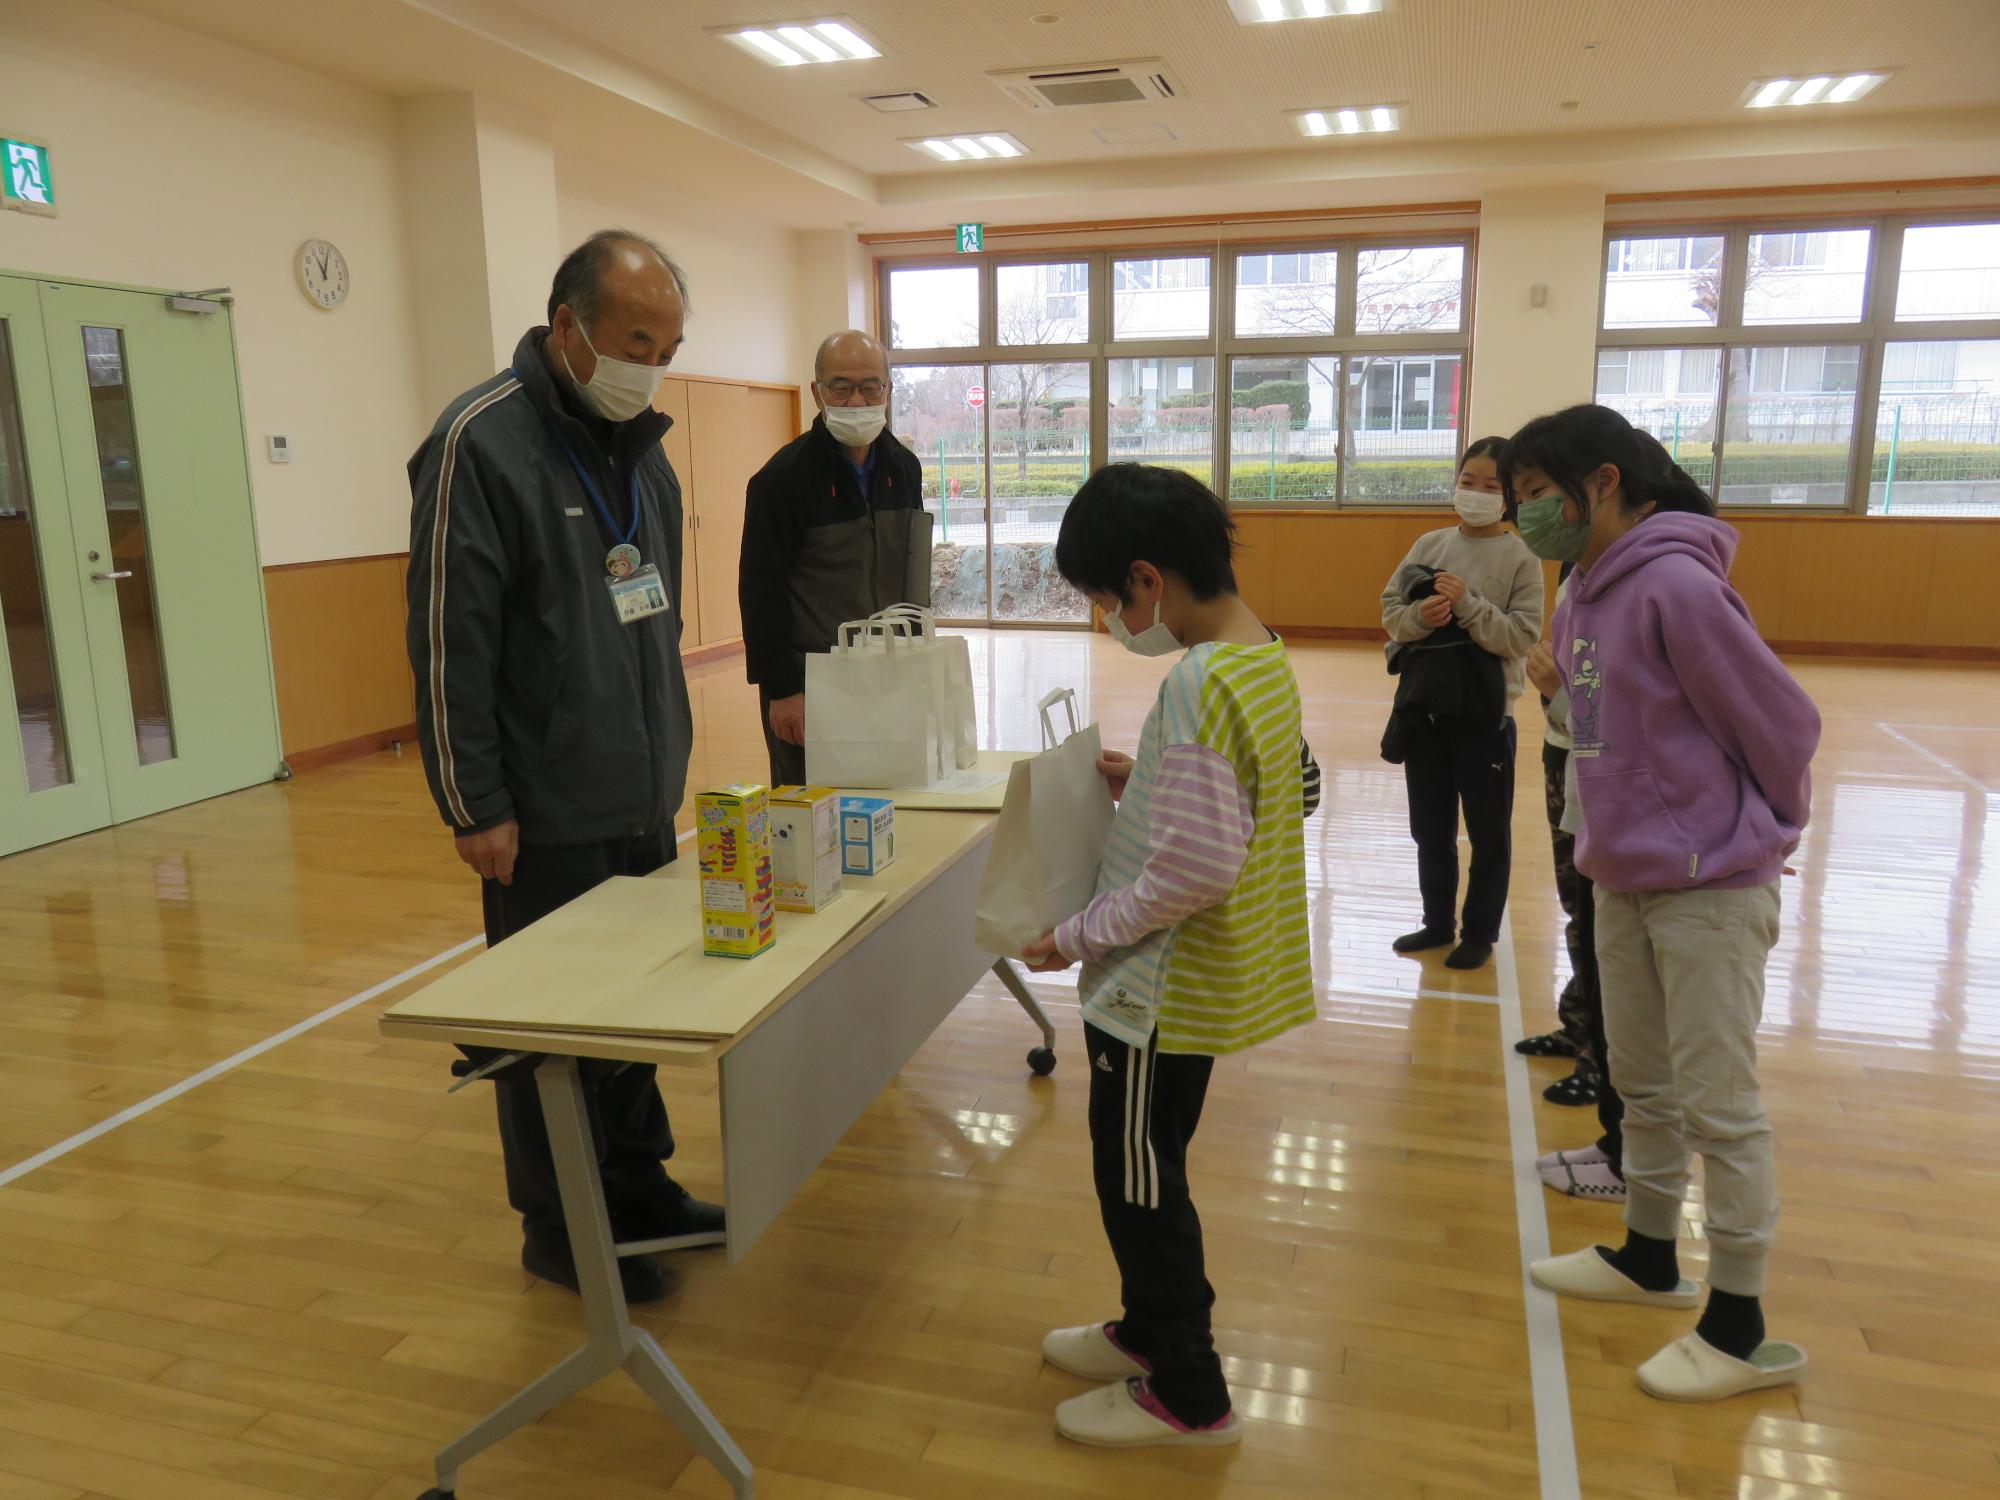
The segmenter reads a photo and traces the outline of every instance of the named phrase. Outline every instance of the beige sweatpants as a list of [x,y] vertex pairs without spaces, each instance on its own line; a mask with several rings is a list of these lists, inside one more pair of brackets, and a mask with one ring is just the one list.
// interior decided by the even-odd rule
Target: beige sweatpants
[[1628,1190],[1626,1225],[1643,1236],[1677,1239],[1692,1152],[1703,1157],[1711,1286],[1739,1295],[1760,1296],[1778,1211],[1772,1133],[1762,1104],[1756,1070],[1756,1030],[1761,1018],[1767,957],[1777,938],[1780,908],[1778,885],[1747,888],[1622,893],[1596,888],[1596,938],[1612,1080],[1625,1101],[1623,1166]]

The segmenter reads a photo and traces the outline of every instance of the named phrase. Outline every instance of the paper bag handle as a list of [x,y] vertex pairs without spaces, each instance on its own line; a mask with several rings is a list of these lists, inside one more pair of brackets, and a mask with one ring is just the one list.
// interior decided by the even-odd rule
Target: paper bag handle
[[900,637],[907,645],[911,640],[911,621],[901,617],[889,619],[875,617],[870,619],[846,622],[839,627],[835,650],[845,652],[857,649],[858,641],[850,637],[879,636],[883,639],[885,649],[895,650],[894,642]]
[[1074,689],[1061,688],[1052,691],[1043,698],[1038,705],[1045,749],[1054,748],[1065,736],[1058,736],[1050,717],[1050,709],[1059,703],[1065,704],[1070,727],[1070,734],[1076,734],[1081,728],[1077,713]]
[[899,620],[909,622],[914,636],[922,638],[936,638],[935,614],[932,610],[911,604],[904,603],[890,606],[870,618],[884,622]]

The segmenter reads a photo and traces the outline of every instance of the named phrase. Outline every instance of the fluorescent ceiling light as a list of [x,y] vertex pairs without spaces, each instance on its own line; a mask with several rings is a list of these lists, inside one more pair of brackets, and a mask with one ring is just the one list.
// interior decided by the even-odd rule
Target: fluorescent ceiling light
[[880,50],[867,41],[846,22],[839,20],[829,20],[818,23],[815,28],[821,36],[831,42],[851,59],[862,60],[881,56]]
[[1336,14],[1349,16],[1375,13],[1386,9],[1387,0],[1227,0],[1239,23],[1250,25],[1325,18]]
[[1292,117],[1299,132],[1309,137],[1324,137],[1335,133],[1334,122],[1338,124],[1339,133],[1348,135],[1393,132],[1400,128],[1400,109],[1394,105],[1311,110],[1294,112]]
[[955,162],[1017,158],[1028,154],[1028,150],[1019,139],[1006,132],[980,132],[968,134],[907,139],[902,143],[913,150],[939,161]]
[[845,17],[824,17],[816,19],[766,23],[712,29],[712,34],[719,35],[766,62],[785,67],[881,57],[882,50]]
[[842,55],[833,46],[802,26],[786,26],[778,29],[776,35],[789,45],[805,53],[812,61],[821,62],[838,61]]
[[1843,104],[1863,97],[1884,83],[1889,76],[1889,71],[1863,71],[1847,74],[1816,74],[1800,80],[1788,77],[1753,82],[1745,92],[1742,102],[1747,108],[1762,109],[1780,106],[1808,106],[1816,104]]

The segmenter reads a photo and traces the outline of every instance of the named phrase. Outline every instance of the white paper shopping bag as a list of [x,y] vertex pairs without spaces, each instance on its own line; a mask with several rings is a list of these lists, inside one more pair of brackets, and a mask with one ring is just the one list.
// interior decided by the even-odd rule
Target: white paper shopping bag
[[[1097,767],[1102,741],[1096,724],[1077,728],[1074,693],[1066,688],[1051,694],[1040,704],[1045,750],[1014,764],[988,856],[975,913],[975,942],[987,952],[1009,957],[1085,908],[1093,897],[1115,809],[1107,786]],[[1071,732],[1058,742],[1049,713],[1057,703],[1066,703]]]
[[873,620],[843,623],[832,652],[807,654],[806,663],[806,754],[808,782],[815,785],[871,789],[920,788],[930,785],[939,773],[939,728],[931,657],[917,648],[910,622]]
[[969,643],[963,636],[939,634],[932,610],[909,604],[899,604],[879,613],[875,619],[908,618],[923,647],[934,653],[933,688],[938,700],[940,773],[973,767],[978,754],[978,732]]

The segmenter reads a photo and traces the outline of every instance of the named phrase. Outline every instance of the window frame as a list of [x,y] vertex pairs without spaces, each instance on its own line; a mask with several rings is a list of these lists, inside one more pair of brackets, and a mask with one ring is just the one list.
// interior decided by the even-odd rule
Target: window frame
[[[1110,363],[1127,359],[1210,359],[1216,387],[1226,389],[1237,359],[1245,357],[1336,358],[1342,373],[1356,354],[1458,358],[1460,421],[1471,410],[1472,340],[1476,300],[1478,230],[1469,228],[1244,239],[1108,244],[1099,247],[990,250],[976,254],[932,253],[875,257],[876,325],[886,347],[892,315],[891,277],[895,271],[976,266],[980,273],[978,342],[970,346],[888,349],[891,367],[1081,361],[1092,366],[1088,472],[1108,462]],[[1456,248],[1463,252],[1457,329],[1374,335],[1355,330],[1360,250]],[[1237,257],[1295,255],[1333,255],[1337,302],[1332,332],[1247,336],[1236,332]],[[1114,264],[1120,261],[1202,258],[1208,261],[1209,332],[1201,337],[1117,339],[1115,333]],[[1000,267],[1087,262],[1091,287],[1087,342],[1059,344],[1003,344],[999,342],[998,276]],[[1449,510],[1448,492],[1436,501],[1375,502],[1348,498],[1347,443],[1338,441],[1335,495],[1323,500],[1260,499],[1231,504],[1234,509],[1317,511]],[[1210,486],[1228,499],[1231,468],[1231,401],[1213,401]]]
[[[1632,220],[1606,223],[1599,263],[1595,351],[1716,348],[1720,364],[1710,488],[1725,511],[1755,515],[1775,513],[1769,502],[1726,502],[1728,413],[1733,396],[1732,355],[1741,349],[1747,373],[1750,349],[1860,345],[1844,500],[1838,504],[1785,505],[1778,512],[1867,516],[1884,364],[1889,343],[2000,340],[2000,318],[1900,321],[1895,317],[1904,235],[1909,229],[2000,224],[2000,210],[1968,210],[1922,213],[1873,213],[1743,217],[1726,221]],[[1798,235],[1854,229],[1871,231],[1859,319],[1836,322],[1746,324],[1743,319],[1748,277],[1749,242],[1753,235]],[[1621,240],[1714,237],[1724,238],[1716,323],[1652,328],[1604,326],[1613,243]]]

